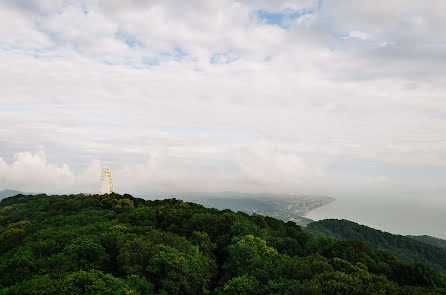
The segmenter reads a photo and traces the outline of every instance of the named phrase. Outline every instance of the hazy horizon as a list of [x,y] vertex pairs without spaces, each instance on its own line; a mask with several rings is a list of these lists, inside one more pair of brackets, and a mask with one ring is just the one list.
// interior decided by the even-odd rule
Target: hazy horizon
[[0,2],[0,122],[0,189],[51,193],[98,192],[101,167],[110,166],[116,192],[136,194],[155,192],[230,192],[325,195],[341,200],[347,199],[396,203],[405,197],[446,208],[446,38],[444,32],[446,2],[434,0],[426,2],[393,0],[389,1],[306,0],[274,1],[264,0],[176,1],[85,1],[43,0],[21,1],[6,0]]

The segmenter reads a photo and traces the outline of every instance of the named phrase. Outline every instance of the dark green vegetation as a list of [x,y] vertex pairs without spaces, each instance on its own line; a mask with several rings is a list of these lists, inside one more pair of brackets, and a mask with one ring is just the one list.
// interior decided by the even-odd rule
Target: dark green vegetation
[[148,201],[127,195],[89,196],[80,194],[67,196],[21,195],[4,199],[0,204],[0,294],[241,294],[446,294],[446,277],[430,268],[427,264],[408,264],[385,252],[373,250],[363,242],[339,241],[330,238],[314,238],[292,222],[285,222],[272,218],[226,210],[208,209],[202,206],[173,199],[158,201]]
[[422,235],[418,236],[408,235],[409,238],[417,240],[426,244],[428,244],[439,248],[443,248],[446,249],[446,240],[440,239],[426,235]]
[[409,262],[424,262],[428,263],[441,272],[446,273],[446,249],[439,248],[413,239],[405,236],[395,235],[375,229],[346,220],[329,219],[311,223],[304,229],[315,236],[328,236],[340,240],[344,240],[361,241],[366,243],[377,249],[388,251],[398,256],[399,258]]

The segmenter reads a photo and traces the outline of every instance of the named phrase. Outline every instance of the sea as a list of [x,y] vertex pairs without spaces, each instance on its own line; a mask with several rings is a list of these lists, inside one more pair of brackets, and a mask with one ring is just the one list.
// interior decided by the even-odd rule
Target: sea
[[395,199],[387,198],[337,198],[337,200],[324,206],[309,212],[305,217],[315,220],[328,219],[345,219],[377,229],[395,234],[406,235],[427,235],[443,239],[446,239],[446,200],[437,198],[430,199],[424,198],[399,198]]

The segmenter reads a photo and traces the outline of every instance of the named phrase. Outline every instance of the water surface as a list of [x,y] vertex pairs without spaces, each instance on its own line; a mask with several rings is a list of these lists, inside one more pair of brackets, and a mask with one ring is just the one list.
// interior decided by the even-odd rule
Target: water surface
[[395,234],[408,235],[406,234],[420,235],[425,234],[444,239],[446,239],[446,202],[435,200],[407,199],[403,198],[390,200],[377,198],[357,199],[352,198],[350,199],[339,199],[329,204],[308,213],[306,217],[316,220],[331,218],[340,219],[346,219],[378,229]]

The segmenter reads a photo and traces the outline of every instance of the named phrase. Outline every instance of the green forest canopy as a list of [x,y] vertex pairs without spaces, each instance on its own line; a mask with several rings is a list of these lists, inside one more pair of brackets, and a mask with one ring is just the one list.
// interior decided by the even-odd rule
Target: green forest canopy
[[59,195],[49,196],[41,195],[18,195],[0,201],[0,294],[260,294],[446,294],[446,276],[434,270],[427,264],[409,264],[386,252],[371,249],[367,244],[355,241],[339,241],[328,237],[314,238],[292,222],[284,222],[273,218],[208,208],[174,199],[148,201],[127,195]]
[[417,236],[413,235],[409,235],[406,237],[420,241],[426,244],[427,244],[440,248],[446,249],[446,240],[441,239],[433,237],[426,235],[421,235]]
[[395,235],[375,229],[346,220],[327,219],[307,224],[305,230],[315,236],[329,236],[339,240],[344,240],[361,241],[366,243],[377,249],[388,251],[398,256],[399,258],[409,262],[426,262],[441,272],[446,273],[446,250],[405,236]]

